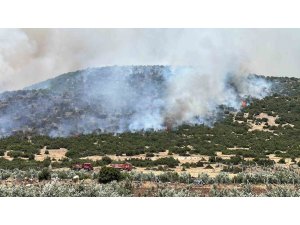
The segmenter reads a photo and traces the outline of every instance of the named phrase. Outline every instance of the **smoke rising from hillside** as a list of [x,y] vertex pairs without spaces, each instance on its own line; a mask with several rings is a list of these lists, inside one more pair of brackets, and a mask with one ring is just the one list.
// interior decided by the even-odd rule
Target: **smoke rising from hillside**
[[171,65],[198,66],[204,74],[216,73],[219,77],[224,71],[243,70],[252,73],[276,76],[300,76],[300,65],[298,61],[300,49],[300,29],[294,29],[0,29],[0,90],[16,90],[37,82],[53,77],[63,73],[89,67],[97,67],[105,65]]
[[[63,73],[89,67],[98,67],[104,65],[171,65],[169,72],[159,71],[160,77],[158,82],[147,76],[140,80],[141,74],[148,75],[151,68],[135,68],[138,76],[132,74],[133,68],[115,67],[103,73],[92,69],[85,70],[78,78],[79,84],[74,91],[74,96],[78,92],[79,98],[73,96],[69,99],[59,96],[45,96],[49,99],[44,111],[38,107],[40,100],[32,100],[29,93],[28,106],[21,102],[5,106],[1,115],[0,124],[2,135],[8,134],[13,130],[41,127],[39,132],[57,136],[64,136],[76,133],[89,133],[97,129],[112,132],[118,132],[151,129],[163,129],[170,124],[174,126],[186,123],[202,123],[211,124],[216,117],[217,107],[222,104],[239,110],[242,96],[261,98],[269,94],[271,84],[262,78],[248,77],[249,73],[272,75],[297,76],[300,71],[300,66],[297,61],[300,47],[296,37],[300,37],[300,30],[291,30],[211,29],[20,29],[0,29],[0,91],[19,89]],[[74,87],[72,82],[66,82],[61,88],[67,92]],[[55,128],[48,130],[42,128],[55,121]],[[31,114],[39,115],[38,119]],[[22,112],[19,116],[18,111]]]
[[123,67],[115,66],[113,67],[92,68],[63,75],[32,86],[23,91],[7,92],[0,95],[0,136],[6,136],[18,131],[26,131],[31,133],[54,136],[66,136],[78,134],[87,134],[96,131],[118,133],[128,131],[134,132],[144,130],[161,130],[184,124],[201,124],[212,125],[219,117],[221,111],[218,106],[223,105],[239,111],[241,104],[241,100],[250,96],[256,98],[263,98],[270,93],[272,84],[262,77],[254,76],[243,76],[235,74],[226,74],[222,77],[202,74],[199,68],[189,67],[143,66],[129,66]]

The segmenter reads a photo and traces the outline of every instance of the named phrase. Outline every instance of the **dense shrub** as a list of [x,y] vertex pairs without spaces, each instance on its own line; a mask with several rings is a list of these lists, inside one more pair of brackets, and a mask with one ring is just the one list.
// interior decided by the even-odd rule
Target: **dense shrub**
[[179,174],[175,172],[165,172],[167,173],[163,173],[157,176],[158,180],[158,181],[163,182],[177,182],[179,179]]
[[28,157],[28,160],[34,160],[35,158],[34,154],[30,154]]
[[226,173],[220,173],[214,178],[216,179],[214,179],[216,183],[226,183],[224,184],[228,183],[231,183],[231,179],[230,179],[228,174]]
[[121,178],[121,172],[117,169],[110,167],[104,167],[106,166],[102,167],[99,173],[98,179],[99,183],[108,183],[112,181],[119,181]]
[[204,165],[202,161],[199,161],[195,163],[183,163],[182,166],[186,168],[190,168],[190,167],[194,168],[199,167],[203,167]]
[[6,154],[9,156],[13,158],[24,157],[24,153],[19,151],[10,151]]
[[49,167],[51,163],[51,159],[47,157],[47,158],[42,161],[43,168],[44,167]]
[[286,159],[282,158],[278,161],[278,163],[283,164],[285,164],[285,160]]
[[51,174],[49,170],[50,169],[45,168],[43,169],[42,170],[38,175],[38,177],[39,181],[46,180],[50,180],[51,178]]
[[108,164],[112,163],[112,159],[111,158],[107,156],[103,156],[102,159],[102,160],[104,164],[104,165],[108,165]]
[[4,156],[5,152],[5,150],[0,150],[0,156]]
[[38,161],[32,160],[26,160],[18,158],[14,159],[10,161],[6,159],[2,158],[0,158],[0,168],[3,169],[10,169],[8,170],[17,169],[24,170],[35,169],[39,169],[43,168],[42,164],[43,163]]
[[242,168],[241,168],[237,166],[224,166],[222,170],[223,172],[227,172],[236,173],[234,174],[242,172]]
[[150,152],[146,153],[146,157],[150,157],[148,158],[153,157],[154,157],[154,153],[148,153]]

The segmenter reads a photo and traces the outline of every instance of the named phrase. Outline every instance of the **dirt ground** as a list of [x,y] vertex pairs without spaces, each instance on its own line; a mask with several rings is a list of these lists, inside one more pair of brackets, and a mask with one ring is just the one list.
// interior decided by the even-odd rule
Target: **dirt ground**
[[13,158],[7,155],[9,151],[7,151],[3,154],[5,155],[1,157],[5,159],[7,160],[11,160],[9,161],[13,160]]
[[[261,113],[257,116],[256,117],[257,119],[261,119],[265,118],[268,119],[268,124],[271,126],[278,126],[280,125],[275,122],[275,120],[279,118],[277,114],[276,117],[272,116],[267,115],[269,114],[263,113]],[[266,123],[267,122],[262,122],[261,124],[257,125],[252,121],[250,120],[248,120],[249,125],[250,123],[251,128],[248,130],[251,131],[257,130],[264,131],[272,132],[274,131],[264,128],[264,127]]]
[[42,161],[48,157],[53,161],[61,160],[62,159],[66,157],[67,149],[63,148],[57,149],[47,149],[49,152],[49,154],[45,154],[46,149],[45,147],[40,151],[40,155],[35,155],[35,160],[38,161]]
[[[295,163],[293,163],[291,158],[285,158],[285,164],[277,164],[280,165],[286,167],[287,167],[294,164]],[[273,160],[277,163],[278,163],[281,158],[282,157],[276,157],[275,154],[270,154],[269,157],[269,159]],[[296,161],[299,162],[300,158],[295,158]]]
[[[116,161],[122,161],[134,158],[143,159],[143,160],[146,159],[146,154],[138,154],[140,155],[128,156],[124,155],[120,156],[112,155],[106,155],[109,157],[113,160]],[[162,157],[167,157],[168,155],[168,151],[164,151],[166,152],[160,152],[155,154],[155,156],[150,159],[155,160]],[[103,156],[95,155],[93,156],[82,157],[81,159],[88,159],[94,161],[101,160]],[[171,155],[175,158],[175,155]]]
[[[190,168],[185,168],[184,172],[182,169],[184,168],[182,166],[178,166],[175,168],[170,169],[170,171],[176,172],[179,174],[188,173],[193,177],[197,177],[199,174],[204,173],[208,174],[211,177],[215,177],[221,172],[222,168],[222,166],[214,165],[210,165],[214,168],[210,169],[206,169],[204,165],[204,167]],[[167,172],[165,171],[148,170],[145,168],[138,167],[133,169],[133,171],[135,171],[145,173],[153,173],[156,175],[158,175]],[[233,174],[229,174],[230,177],[232,177],[235,175]]]
[[[63,148],[57,149],[47,149],[49,152],[49,154],[45,154],[46,148],[45,146],[44,148],[40,150],[40,154],[35,154],[35,160],[38,161],[42,161],[47,158],[49,157],[52,161],[55,161],[60,160],[66,157],[67,149]],[[4,153],[4,156],[0,156],[1,159],[1,157],[10,161],[14,159],[8,155],[9,150]],[[28,158],[22,158],[20,159],[28,160]]]
[[277,115],[275,116],[277,117],[271,116],[267,115],[269,114],[263,113],[261,113],[257,116],[256,117],[257,119],[261,119],[266,118],[268,119],[268,124],[271,126],[278,126],[278,124],[274,121],[280,117]]
[[[177,154],[168,155],[168,151],[166,151],[164,152],[155,153],[155,156],[150,158],[152,160],[156,160],[163,157],[172,157],[180,161],[180,163],[195,163],[199,161],[203,161],[203,159],[208,162],[209,156],[203,155],[195,155],[185,156],[181,156]],[[147,154],[138,154],[140,155],[128,156],[124,156],[126,155],[121,156],[111,155],[106,155],[109,157],[113,160],[116,161],[121,161],[128,160],[134,158],[143,159],[143,160],[147,158],[146,155]],[[103,159],[102,158],[102,156],[96,155],[93,156],[83,157],[80,159],[88,159],[94,161]],[[224,155],[220,152],[217,152],[218,156],[223,158],[226,159],[227,159],[235,155]]]
[[[177,154],[170,155],[179,161],[180,165],[175,168],[171,168],[170,171],[178,172],[179,174],[186,173],[192,174],[190,175],[197,178],[198,174],[205,173],[212,177],[216,177],[223,169],[223,165],[218,163],[210,165],[214,168],[205,168],[207,164],[206,163],[210,157],[203,155],[180,156]],[[145,159],[147,155],[143,154],[132,156],[124,156],[106,155],[116,161],[123,161],[134,158]],[[186,168],[183,170],[182,164],[187,163],[195,163],[199,161],[203,161],[205,167],[190,168]],[[132,170],[134,171],[146,173],[153,173],[157,175],[166,172],[164,171],[150,170],[142,167],[138,167]],[[163,157],[168,157],[168,151],[155,154],[156,155],[150,159],[154,160]],[[230,157],[235,156],[234,154],[228,155],[222,154],[222,152],[216,152],[217,156],[223,159],[230,159]],[[290,158],[286,158],[286,164],[279,164],[280,166],[288,168],[290,165],[294,165]],[[91,156],[85,157],[80,159],[89,159],[94,161],[102,159],[102,156]],[[277,163],[282,158],[277,157],[273,154],[268,157]],[[254,159],[249,157],[244,160],[250,161]],[[228,176],[232,177],[235,175],[231,172]],[[231,149],[240,149],[242,148],[236,147]],[[300,161],[300,157],[295,160]]]
[[[207,162],[209,158],[208,156],[202,155],[180,156],[178,154],[168,155],[168,151],[164,152],[162,152],[155,154],[155,156],[150,158],[152,159],[150,160],[155,160],[159,158],[171,156],[180,161],[180,165],[175,168],[170,170],[177,172],[178,173],[189,173],[193,176],[196,177],[201,173],[206,173],[211,176],[214,177],[218,175],[222,169],[222,167],[217,165],[210,165],[214,168],[212,169],[206,169],[205,166],[205,162]],[[106,155],[109,157],[113,160],[118,161],[122,161],[127,160],[133,158],[145,159],[147,155],[143,154],[139,154],[141,155],[129,156],[124,156]],[[184,172],[182,167],[181,164],[188,163],[195,163],[199,161],[203,161],[204,158],[204,167],[190,168],[186,168]],[[147,168],[142,168],[138,167],[133,170],[136,171],[145,173],[149,173],[151,172],[157,175],[158,174],[164,173],[164,171],[148,170],[145,169]],[[97,160],[101,160],[103,156],[91,156],[87,157],[80,158],[82,159],[87,159],[95,161]],[[229,159],[229,158],[234,155],[224,155],[220,152],[218,152],[218,156],[224,159]]]
[[[0,158],[3,158],[10,161],[13,160],[13,157],[8,156],[8,152],[10,151],[6,151],[4,154],[4,156],[0,156]],[[28,158],[19,157],[21,158],[19,159],[28,160]]]

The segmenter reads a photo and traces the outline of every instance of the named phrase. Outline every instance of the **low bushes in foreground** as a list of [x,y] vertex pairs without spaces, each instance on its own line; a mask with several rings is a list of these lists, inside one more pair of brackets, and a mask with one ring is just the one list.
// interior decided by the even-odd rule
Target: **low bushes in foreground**
[[[6,185],[0,185],[0,197],[125,197],[136,196],[132,183],[132,181],[126,180],[127,181],[118,182],[114,181],[108,184],[88,183],[81,182],[79,183],[75,183],[52,181],[48,183],[43,183],[36,185],[27,185],[23,184],[10,186]],[[257,193],[254,186],[250,184],[245,184],[240,187],[236,187],[232,188],[224,186],[213,185],[208,192],[194,191],[189,184],[184,188],[173,188],[166,185],[158,185],[158,189],[149,189],[142,194],[137,196],[151,197],[205,197],[203,196],[212,197],[300,197],[300,190],[295,187],[293,187],[286,185],[279,185],[273,186],[269,185],[263,192]]]
[[271,170],[265,170],[250,172],[245,171],[237,173],[231,178],[227,172],[220,172],[216,177],[212,177],[205,173],[199,174],[196,178],[185,172],[184,173],[180,173],[169,171],[161,173],[157,175],[151,172],[149,173],[143,173],[134,171],[128,172],[121,172],[116,169],[108,167],[102,167],[100,173],[84,171],[72,171],[74,170],[60,171],[50,170],[46,168],[40,171],[31,169],[23,171],[18,169],[8,170],[0,169],[0,180],[5,180],[9,178],[19,180],[33,179],[34,180],[46,180],[53,179],[68,180],[72,179],[75,175],[79,175],[79,180],[91,179],[92,180],[97,180],[101,183],[107,183],[114,180],[119,181],[128,179],[128,180],[141,182],[148,181],[161,183],[165,183],[169,182],[174,183],[187,183],[185,184],[193,183],[195,179],[202,180],[204,184],[230,184],[228,183],[237,184],[291,184],[300,184],[300,174],[296,171],[282,168]]
[[18,185],[12,186],[0,185],[0,197],[113,197],[130,196],[132,195],[131,191],[125,187],[123,183],[112,182],[108,184],[88,184],[78,183],[80,184],[72,183],[62,183],[54,181],[41,185],[30,185],[32,186]]

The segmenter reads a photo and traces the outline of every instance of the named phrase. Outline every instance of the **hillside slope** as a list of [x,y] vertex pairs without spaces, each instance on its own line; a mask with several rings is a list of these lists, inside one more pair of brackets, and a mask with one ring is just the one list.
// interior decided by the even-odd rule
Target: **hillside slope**
[[[117,133],[128,131],[153,130],[160,130],[183,124],[201,124],[212,125],[218,118],[223,117],[223,111],[218,107],[229,108],[236,112],[241,106],[241,100],[247,98],[262,98],[271,93],[271,82],[262,77],[254,76],[238,77],[228,74],[225,80],[217,80],[208,76],[193,76],[195,72],[185,68],[174,69],[168,66],[115,66],[109,67],[94,68],[68,73],[46,81],[33,85],[22,90],[2,93],[0,97],[0,136],[5,136],[20,132],[25,132],[29,134],[35,134],[55,136],[66,136],[96,132]],[[196,86],[192,88],[194,82],[200,82]]]
[[[224,118],[215,122],[213,126],[199,125],[181,125],[170,131],[144,132],[125,132],[118,134],[90,134],[56,138],[45,136],[16,135],[0,139],[0,153],[4,158],[0,159],[0,168],[42,168],[44,164],[48,165],[50,161],[45,154],[45,149],[49,150],[49,155],[55,159],[53,155],[56,151],[63,151],[67,158],[61,161],[53,161],[52,167],[69,167],[79,160],[89,161],[88,158],[83,159],[82,157],[94,157],[101,159],[105,154],[116,160],[127,161],[138,167],[154,167],[160,165],[174,166],[179,164],[175,159],[194,160],[200,160],[204,157],[203,163],[219,170],[218,164],[241,166],[249,165],[272,166],[276,163],[296,166],[296,164],[300,165],[300,80],[295,78],[280,78],[270,77],[266,80],[273,83],[273,88],[275,93],[262,99],[252,99],[248,101],[248,105],[238,112],[234,112],[222,107]],[[44,157],[45,161],[24,160],[24,158],[31,159]],[[146,158],[156,154],[154,162]],[[103,165],[103,160],[98,160],[95,165]],[[181,167],[175,166],[178,171],[186,161],[181,161]],[[168,158],[160,161],[159,157]]]

